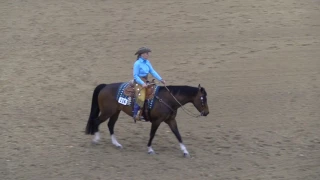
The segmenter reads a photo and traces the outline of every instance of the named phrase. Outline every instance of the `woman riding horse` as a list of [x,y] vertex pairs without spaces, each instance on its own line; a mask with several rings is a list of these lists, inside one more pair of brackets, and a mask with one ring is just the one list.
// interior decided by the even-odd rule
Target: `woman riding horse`
[[[162,122],[167,123],[179,142],[180,147],[185,157],[189,157],[189,153],[182,140],[178,127],[176,118],[178,109],[181,108],[188,114],[194,117],[205,116],[209,115],[209,110],[207,102],[207,93],[204,87],[199,86],[195,87],[185,85],[175,86],[158,86],[155,95],[152,107],[149,109],[148,114],[151,125],[149,140],[147,145],[149,154],[153,154],[155,153],[152,147],[152,142],[155,136],[157,130]],[[87,134],[94,135],[93,142],[98,144],[100,137],[99,128],[100,124],[108,120],[108,128],[111,136],[112,144],[119,148],[123,147],[117,140],[114,133],[114,128],[121,111],[132,117],[133,115],[131,105],[119,103],[118,97],[119,91],[127,82],[114,82],[107,84],[101,84],[97,85],[93,92],[92,98],[91,109],[85,132]],[[138,56],[137,60],[134,65],[134,80],[136,84],[135,86],[140,86],[136,88],[138,95],[138,102],[135,106],[135,116],[139,116],[138,111],[144,102],[145,96],[145,92],[147,76],[150,73],[164,84],[165,82],[154,70],[148,60],[150,49],[146,48],[140,48],[136,53]],[[200,113],[200,115],[195,115],[183,107],[186,103],[191,103]],[[140,89],[143,93],[139,94]]]
[[161,78],[161,77],[153,68],[149,60],[148,60],[151,49],[144,47],[142,47],[138,49],[138,51],[134,54],[137,55],[137,59],[134,64],[133,67],[133,75],[135,86],[135,94],[136,100],[134,106],[134,112],[133,117],[135,121],[139,121],[140,119],[140,109],[142,109],[145,101],[146,95],[146,90],[147,86],[146,82],[148,81],[148,75],[149,73],[158,80],[165,84],[165,80]]

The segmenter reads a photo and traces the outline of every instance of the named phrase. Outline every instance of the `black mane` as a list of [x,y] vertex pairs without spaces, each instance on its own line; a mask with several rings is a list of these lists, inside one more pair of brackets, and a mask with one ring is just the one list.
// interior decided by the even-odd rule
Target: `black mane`
[[[198,92],[198,88],[197,87],[193,87],[184,85],[182,86],[167,86],[167,87],[174,96],[176,95],[191,96],[196,96]],[[167,91],[165,87],[161,86],[159,90],[163,90]]]

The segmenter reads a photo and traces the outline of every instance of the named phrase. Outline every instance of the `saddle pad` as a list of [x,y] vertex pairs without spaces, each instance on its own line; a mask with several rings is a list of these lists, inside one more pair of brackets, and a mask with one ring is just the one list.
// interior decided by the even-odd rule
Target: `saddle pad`
[[153,98],[148,101],[148,107],[150,111],[152,108],[153,108],[155,100],[157,99],[155,98],[157,95],[160,87],[157,85],[155,87],[155,90]]
[[128,96],[124,94],[125,87],[126,88],[129,84],[129,82],[124,82],[126,83],[122,83],[119,88],[118,91],[116,99],[117,99],[118,103],[122,104],[123,105],[131,105],[131,97]]
[[[118,103],[119,103],[123,105],[131,105],[132,102],[132,98],[124,94],[124,91],[127,86],[129,86],[129,82],[124,82],[126,83],[122,83],[119,88],[117,94],[117,98],[116,96]],[[153,98],[149,100],[148,101],[148,107],[150,111],[153,108],[155,100],[156,100],[155,96],[157,96],[158,91],[160,87],[159,86],[155,86],[155,90],[154,94],[155,94]]]

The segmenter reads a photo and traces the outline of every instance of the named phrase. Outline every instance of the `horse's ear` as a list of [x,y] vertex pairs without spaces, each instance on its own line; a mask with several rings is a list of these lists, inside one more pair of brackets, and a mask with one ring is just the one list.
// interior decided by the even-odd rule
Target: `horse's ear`
[[201,89],[201,85],[199,83],[198,87],[200,91]]

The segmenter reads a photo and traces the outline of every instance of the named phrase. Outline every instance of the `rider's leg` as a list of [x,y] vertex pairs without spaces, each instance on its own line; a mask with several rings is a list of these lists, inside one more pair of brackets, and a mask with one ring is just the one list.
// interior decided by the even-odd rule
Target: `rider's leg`
[[140,107],[137,102],[134,103],[134,107],[133,112],[134,110],[133,115],[133,117],[136,121],[138,117],[137,118],[137,114],[139,117],[138,113],[140,109]]
[[136,90],[136,101],[134,105],[134,113],[133,118],[136,120],[140,120],[140,115],[141,115],[140,111],[143,110],[143,109],[145,98],[146,89],[141,87],[138,87]]

